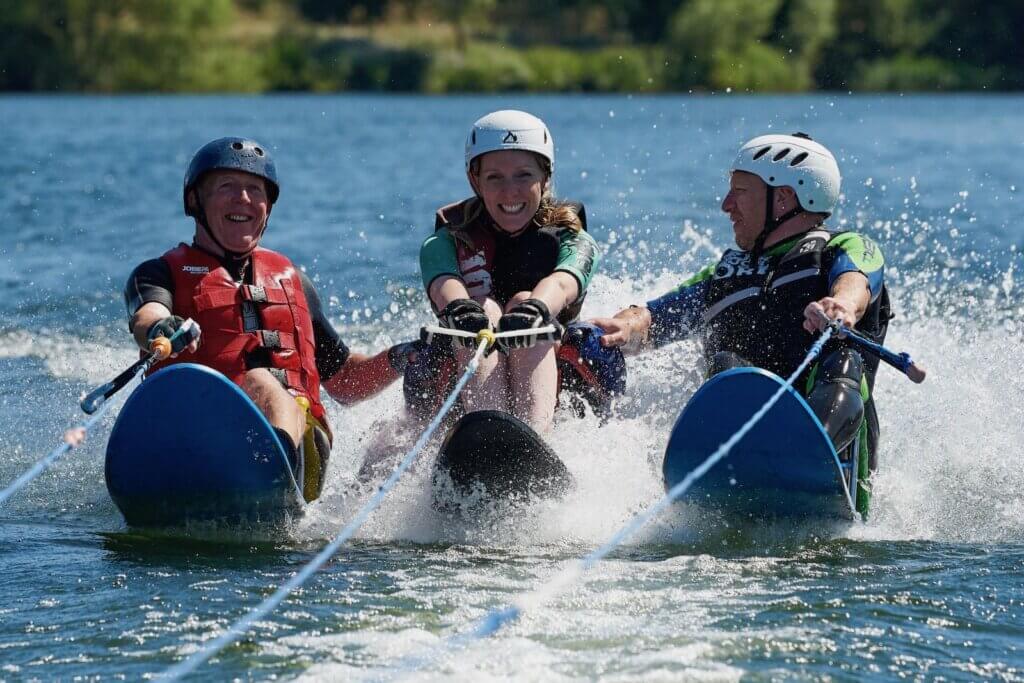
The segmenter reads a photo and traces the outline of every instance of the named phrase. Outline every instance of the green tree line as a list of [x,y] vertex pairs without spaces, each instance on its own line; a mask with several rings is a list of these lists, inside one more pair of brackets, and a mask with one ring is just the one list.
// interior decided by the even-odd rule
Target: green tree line
[[62,92],[185,92],[364,91],[453,92],[537,91],[659,92],[731,89],[738,92],[966,90],[1017,90],[1024,87],[1024,55],[1017,32],[1024,23],[1024,2],[1017,0],[662,0],[399,0],[369,2],[360,0],[0,0],[0,90]]

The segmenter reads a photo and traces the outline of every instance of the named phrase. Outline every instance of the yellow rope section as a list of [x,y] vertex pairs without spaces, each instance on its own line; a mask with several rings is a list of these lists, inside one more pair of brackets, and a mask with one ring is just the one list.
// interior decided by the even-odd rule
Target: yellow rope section
[[476,340],[479,344],[480,341],[486,340],[488,344],[488,348],[494,345],[496,341],[495,333],[491,330],[486,328],[481,330],[477,333]]

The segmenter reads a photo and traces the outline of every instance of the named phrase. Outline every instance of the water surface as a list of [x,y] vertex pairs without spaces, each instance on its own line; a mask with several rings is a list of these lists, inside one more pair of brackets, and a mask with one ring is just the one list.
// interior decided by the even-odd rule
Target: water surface
[[[364,351],[413,337],[430,316],[419,284],[417,254],[438,206],[466,196],[461,147],[471,121],[494,108],[526,108],[547,120],[555,138],[557,192],[586,203],[591,231],[607,251],[584,314],[605,314],[665,292],[729,245],[730,229],[718,206],[727,185],[726,170],[740,142],[765,131],[806,131],[836,151],[844,176],[844,198],[833,224],[872,235],[885,250],[897,313],[888,342],[913,353],[932,373],[921,387],[884,368],[877,381],[884,444],[869,522],[831,531],[770,524],[742,533],[712,533],[696,511],[678,508],[564,593],[493,637],[410,675],[429,680],[739,680],[1023,680],[1024,479],[1017,458],[1024,438],[1020,282],[1023,98],[965,97],[371,97],[3,97],[0,111],[9,149],[0,161],[0,289],[0,483],[9,481],[52,448],[65,427],[80,420],[77,397],[133,360],[120,290],[132,266],[192,236],[181,210],[181,178],[191,152],[211,137],[253,135],[273,149],[283,184],[265,241],[307,269],[349,345]],[[429,507],[430,452],[333,562],[242,641],[202,668],[202,678],[360,679],[391,676],[404,658],[424,655],[482,615],[548,579],[661,496],[660,461],[671,422],[700,382],[696,347],[684,342],[630,361],[630,392],[611,421],[560,419],[550,440],[579,482],[572,495],[473,526],[442,517]],[[0,680],[136,679],[163,670],[238,618],[313,556],[370,493],[352,486],[367,440],[397,418],[402,401],[397,387],[356,408],[328,407],[338,438],[325,496],[287,531],[207,527],[162,536],[129,531],[105,491],[102,460],[108,422],[91,440],[0,510]]]

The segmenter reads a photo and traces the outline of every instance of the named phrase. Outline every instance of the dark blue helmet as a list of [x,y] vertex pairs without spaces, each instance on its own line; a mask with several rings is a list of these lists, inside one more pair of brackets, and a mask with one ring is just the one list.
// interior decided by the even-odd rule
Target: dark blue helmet
[[224,137],[207,143],[197,151],[190,162],[185,175],[183,187],[183,197],[185,214],[189,216],[193,215],[188,202],[188,194],[207,172],[217,170],[229,170],[242,171],[261,177],[266,181],[268,199],[271,206],[276,202],[279,194],[279,185],[274,162],[265,147],[254,140],[236,137]]

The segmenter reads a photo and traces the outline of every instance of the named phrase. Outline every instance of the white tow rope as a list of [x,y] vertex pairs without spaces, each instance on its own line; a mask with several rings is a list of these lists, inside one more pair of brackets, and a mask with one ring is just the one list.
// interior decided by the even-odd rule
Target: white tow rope
[[269,614],[292,592],[303,584],[331,558],[344,543],[350,539],[398,482],[403,473],[410,467],[453,406],[464,387],[477,370],[480,362],[489,347],[499,338],[526,336],[545,333],[555,328],[494,333],[486,329],[476,334],[441,328],[429,327],[428,333],[474,338],[479,340],[476,350],[461,377],[433,420],[386,481],[331,542],[269,597],[229,627],[223,633],[186,659],[173,666],[158,676],[159,680],[172,681],[182,679],[219,652],[243,636],[252,625]]
[[728,456],[737,443],[762,419],[787,390],[791,388],[799,376],[820,352],[833,333],[832,328],[826,328],[797,368],[769,399],[725,442],[682,480],[674,486],[656,503],[634,517],[604,544],[580,560],[557,574],[535,590],[522,594],[505,607],[493,610],[477,621],[469,631],[451,636],[430,652],[420,656],[407,658],[391,670],[391,678],[415,671],[447,654],[493,634],[507,624],[516,620],[525,612],[539,607],[576,582],[590,569],[676,501],[717,463]]

